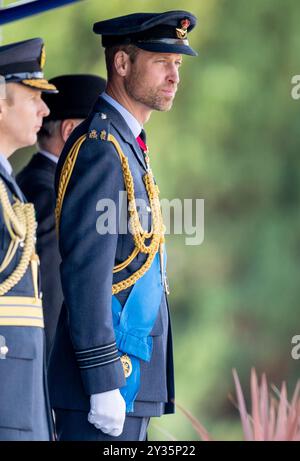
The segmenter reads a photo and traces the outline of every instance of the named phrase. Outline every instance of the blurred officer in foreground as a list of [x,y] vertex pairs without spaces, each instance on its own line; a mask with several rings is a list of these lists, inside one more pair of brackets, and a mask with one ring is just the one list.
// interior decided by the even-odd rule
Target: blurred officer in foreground
[[13,441],[50,440],[52,431],[45,375],[44,354],[45,350],[43,313],[38,275],[38,257],[35,250],[36,224],[33,204],[24,203],[24,197],[12,176],[12,169],[8,159],[17,149],[35,144],[43,119],[49,114],[49,109],[40,97],[42,92],[56,92],[56,87],[44,80],[43,69],[45,61],[45,53],[42,40],[37,38],[0,47],[1,96],[0,101],[0,199],[1,203],[0,220],[1,237],[0,258],[0,414],[0,440]]
[[[153,110],[167,111],[171,108],[179,81],[179,70],[183,54],[197,55],[188,44],[187,35],[195,26],[196,18],[185,10],[156,14],[140,13],[96,23],[93,30],[102,36],[102,44],[105,48],[108,82],[107,89],[98,100],[91,115],[71,134],[60,158],[56,175],[57,203],[56,213],[62,262],[61,267],[62,285],[65,299],[50,360],[49,377],[51,401],[56,413],[57,432],[59,440],[145,440],[150,417],[174,412],[173,401],[174,395],[172,341],[166,292],[164,232],[159,200],[159,192],[152,174],[143,128]],[[126,220],[119,223],[118,217],[125,215]],[[127,191],[127,200],[119,200]]]
[[55,192],[54,188],[55,172],[59,156],[67,139],[75,127],[81,123],[90,113],[97,98],[105,89],[106,81],[97,75],[62,75],[48,81],[59,89],[59,94],[46,94],[42,96],[50,111],[50,115],[43,120],[43,124],[37,138],[39,152],[35,154],[29,163],[17,176],[17,182],[28,201],[34,204],[38,223],[37,234],[37,252],[40,259],[41,279],[43,298],[47,359],[53,343],[59,315],[63,300],[59,268],[60,261],[55,224]]

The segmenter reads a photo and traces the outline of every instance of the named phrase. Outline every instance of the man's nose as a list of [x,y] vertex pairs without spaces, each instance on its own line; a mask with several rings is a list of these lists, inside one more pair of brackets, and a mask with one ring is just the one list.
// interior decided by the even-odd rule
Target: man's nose
[[180,80],[179,74],[179,70],[177,66],[175,64],[171,66],[169,77],[169,81],[173,82],[171,83],[179,84]]
[[39,112],[42,116],[43,117],[47,117],[50,113],[50,111],[48,107],[44,101],[42,100],[41,99],[41,104]]

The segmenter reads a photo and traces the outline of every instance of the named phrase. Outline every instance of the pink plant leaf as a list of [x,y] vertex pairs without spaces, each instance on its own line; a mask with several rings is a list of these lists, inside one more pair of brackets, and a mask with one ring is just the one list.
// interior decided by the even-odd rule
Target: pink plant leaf
[[236,409],[239,410],[238,404],[235,400],[231,393],[229,393],[227,397],[228,397],[229,400]]
[[268,436],[269,432],[268,430],[269,420],[269,399],[267,381],[265,373],[263,373],[262,377],[260,393],[260,410],[262,427],[263,435],[263,440],[268,440]]
[[252,417],[253,423],[254,439],[255,441],[259,441],[263,440],[262,425],[260,419],[259,407],[260,399],[260,394],[258,385],[257,376],[255,371],[252,367],[251,374],[251,389],[252,411]]
[[202,425],[191,413],[176,402],[176,407],[178,407],[182,412],[191,422],[193,426],[204,442],[205,441],[213,441],[213,439],[206,429]]
[[244,434],[246,441],[253,441],[253,435],[250,423],[249,421],[249,417],[247,412],[244,398],[239,379],[237,373],[235,369],[232,370],[233,374],[238,402],[238,407],[240,415],[243,428]]
[[293,397],[298,396],[298,382],[290,405],[288,414],[287,431],[287,440],[296,440],[300,435],[300,400],[297,400]]
[[276,416],[276,412],[275,407],[276,409],[277,402],[272,397],[270,405],[269,421],[268,428],[268,440],[271,441],[274,439],[275,430]]
[[275,436],[275,440],[277,441],[281,441],[286,439],[286,434],[287,412],[287,392],[285,383],[283,381],[280,394],[279,406],[277,414],[277,419]]
[[300,385],[300,381],[298,381],[296,385],[295,389],[291,402],[291,406],[294,407],[297,403],[299,399]]
[[[268,385],[265,373],[262,375],[260,387],[258,384],[257,375],[254,367],[251,371],[251,389],[252,415],[248,414],[243,393],[237,373],[235,369],[232,370],[236,389],[237,404],[231,394],[229,397],[233,404],[239,411],[244,433],[245,440],[250,441],[254,440],[285,441],[300,441],[300,381],[297,382],[291,402],[288,401],[286,384],[283,381],[280,392],[273,384],[271,387],[278,399],[272,397],[268,390]],[[213,438],[197,419],[187,410],[176,403],[177,406],[191,422],[197,432],[204,441],[213,441]]]
[[287,427],[286,440],[291,441],[293,441],[297,435],[297,428],[299,424],[299,417],[300,415],[298,415],[294,408],[291,412],[292,413],[292,417],[288,419]]

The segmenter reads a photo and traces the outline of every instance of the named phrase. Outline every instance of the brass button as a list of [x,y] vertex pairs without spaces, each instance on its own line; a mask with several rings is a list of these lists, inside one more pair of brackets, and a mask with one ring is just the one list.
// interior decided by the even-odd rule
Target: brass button
[[0,349],[0,354],[5,355],[7,354],[9,350],[7,346],[1,346]]

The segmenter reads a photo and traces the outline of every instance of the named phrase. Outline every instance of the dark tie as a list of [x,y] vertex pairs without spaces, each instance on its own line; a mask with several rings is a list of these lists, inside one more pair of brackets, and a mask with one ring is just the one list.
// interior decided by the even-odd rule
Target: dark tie
[[146,142],[146,135],[144,130],[142,129],[141,133],[140,134],[136,139],[143,153],[147,168],[148,170],[150,167],[150,160],[148,154],[149,151]]
[[142,129],[140,134],[139,136],[146,145],[146,134],[144,129]]

